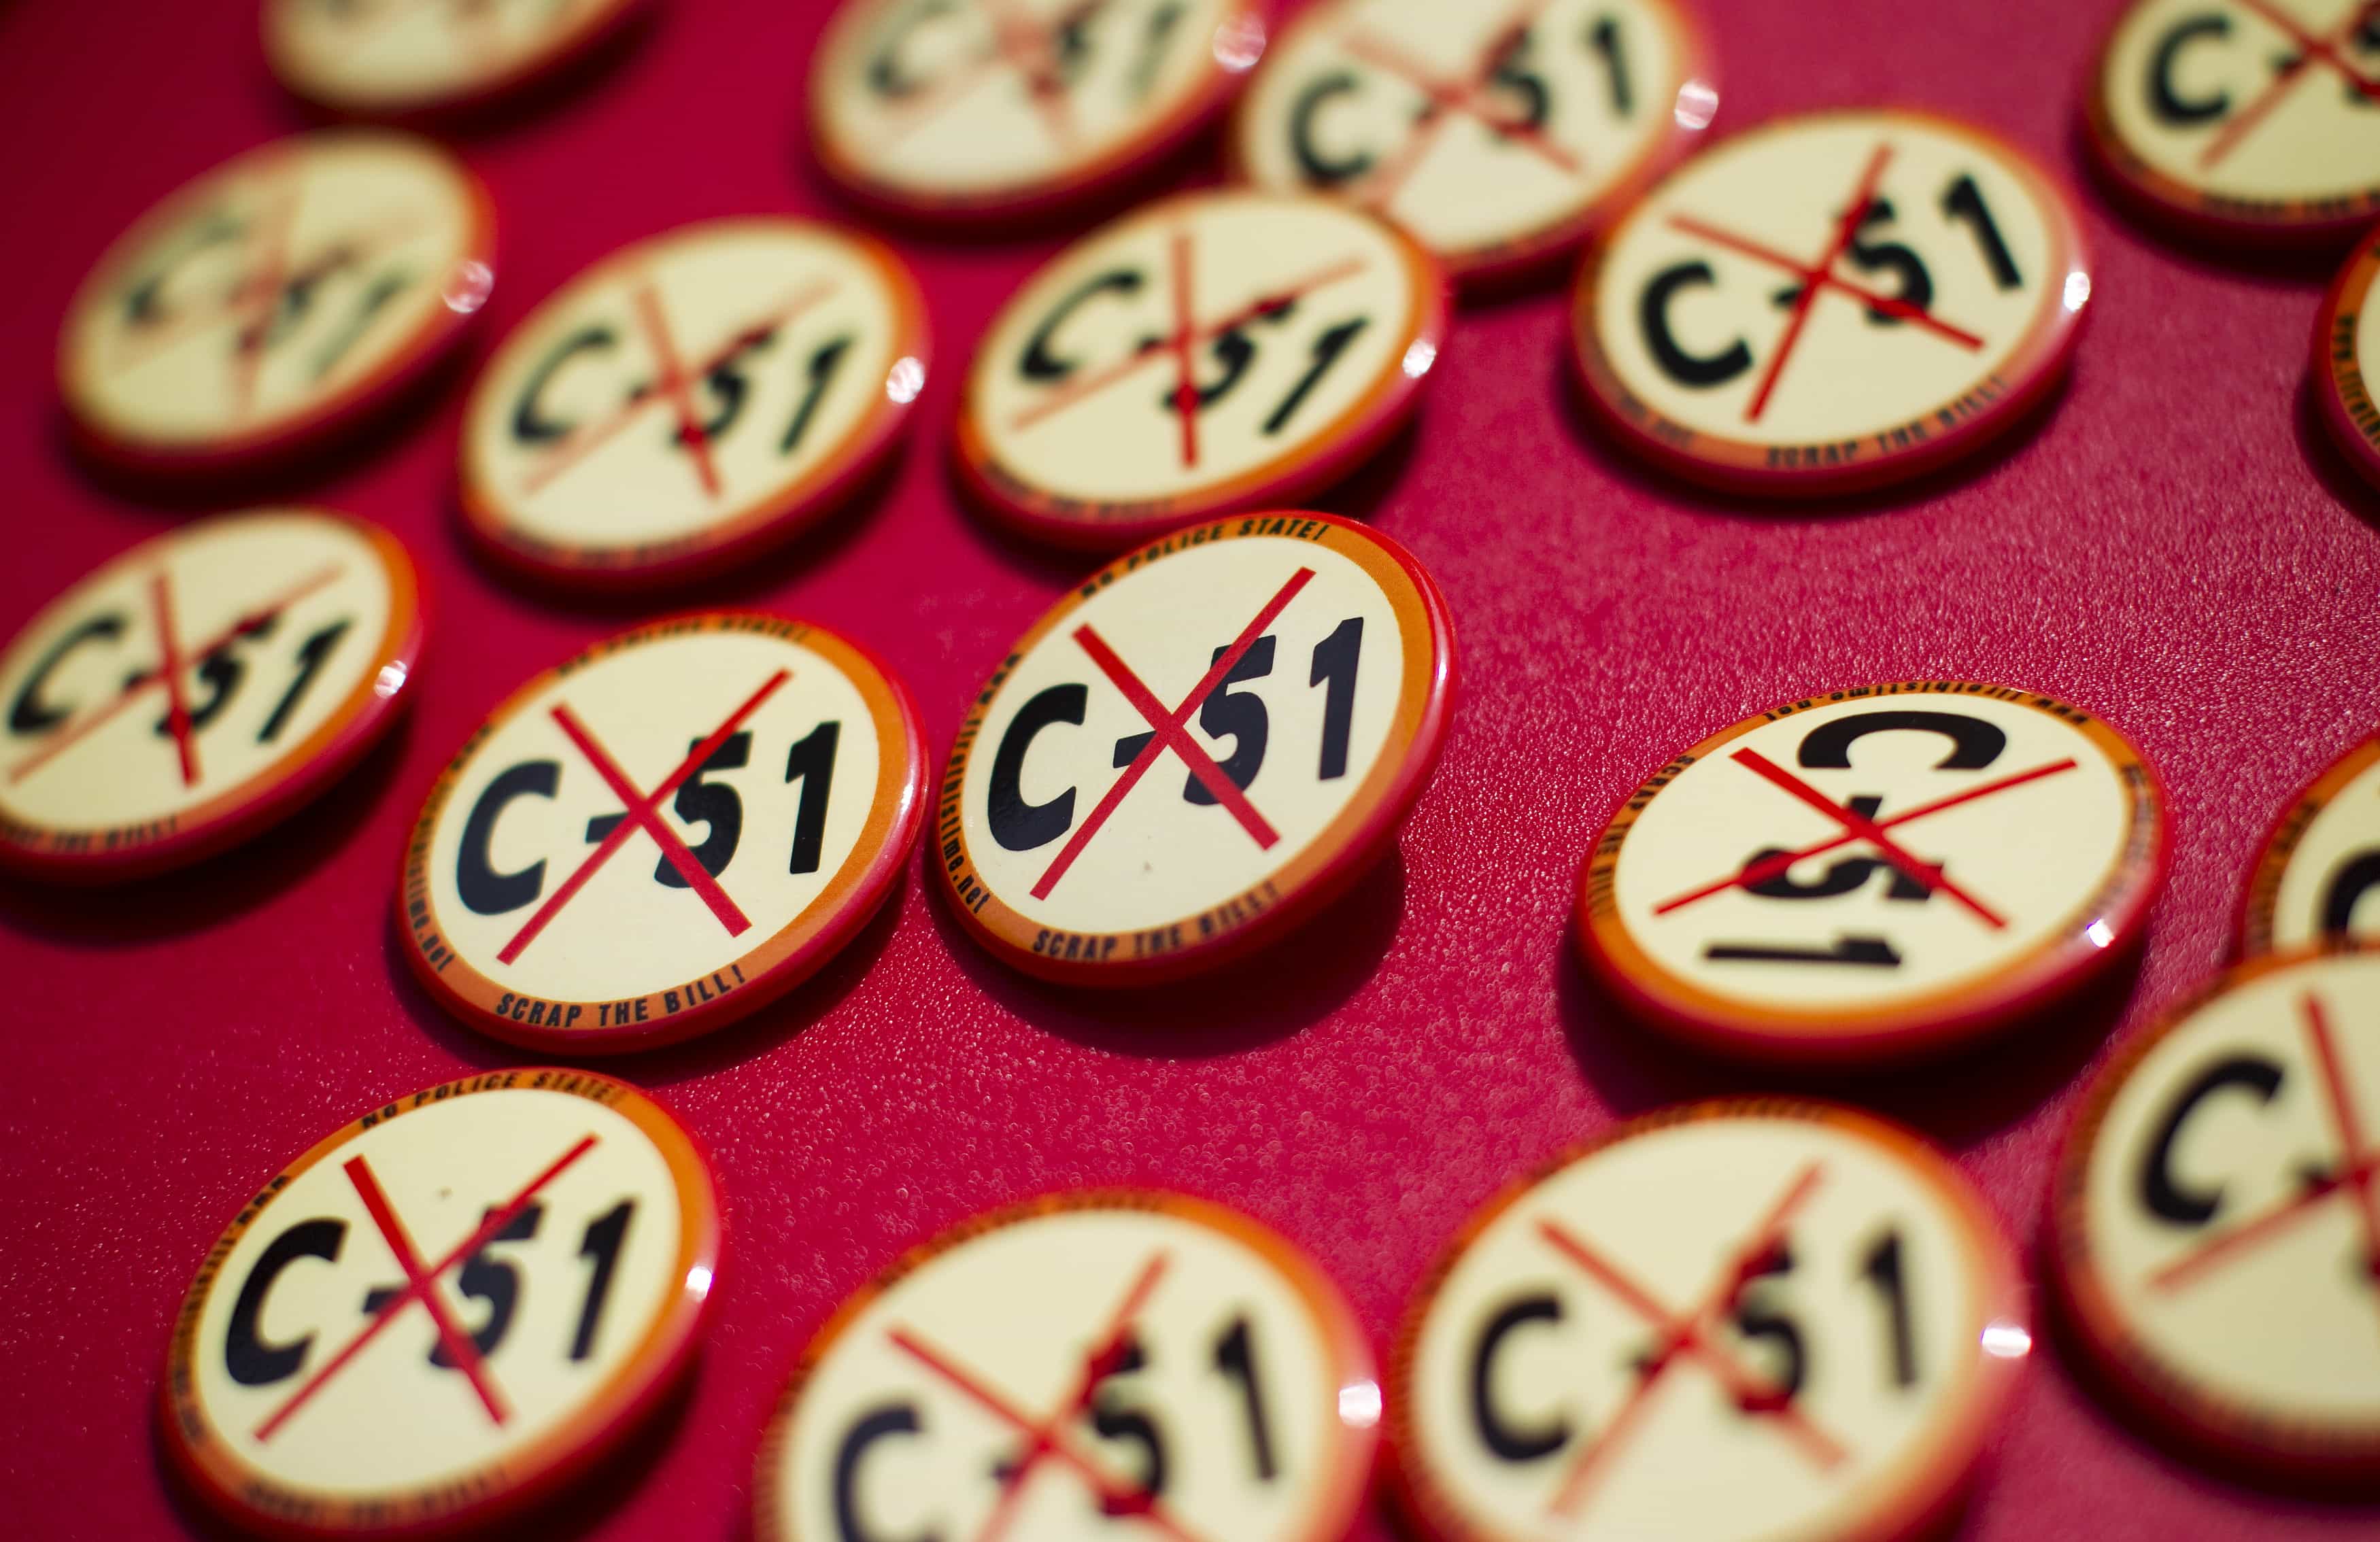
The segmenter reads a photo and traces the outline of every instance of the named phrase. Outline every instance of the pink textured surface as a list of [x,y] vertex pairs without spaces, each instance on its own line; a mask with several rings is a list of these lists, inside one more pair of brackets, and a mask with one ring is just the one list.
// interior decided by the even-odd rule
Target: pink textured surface
[[[1840,1088],[1942,1138],[2028,1245],[2078,1080],[2119,1037],[2216,965],[2256,836],[2289,790],[2380,721],[2380,504],[2313,435],[2300,392],[2320,271],[2208,264],[2140,234],[2083,188],[2099,257],[2095,318],[2071,387],[2036,427],[1971,472],[1832,516],[1768,514],[1655,482],[1587,437],[1563,393],[1558,297],[1548,291],[1462,313],[1416,431],[1329,507],[1366,513],[1431,565],[1457,613],[1465,687],[1447,757],[1390,865],[1292,949],[1225,980],[1147,1000],[1086,1000],[1026,983],[971,948],[913,876],[843,962],[753,1024],[616,1067],[677,1111],[714,1154],[731,1232],[710,1348],[676,1424],[567,1519],[600,1537],[729,1536],[741,1523],[756,1439],[792,1354],[834,1302],[913,1238],[979,1208],[1059,1184],[1155,1180],[1234,1201],[1313,1249],[1383,1336],[1429,1257],[1469,1210],[1517,1169],[1625,1112],[1748,1082],[1633,1035],[1578,980],[1564,927],[1586,835],[1616,798],[1676,748],[1779,698],[1875,677],[1970,674],[2035,686],[2096,709],[2145,747],[2173,790],[2178,856],[2137,980],[1961,1066]],[[209,1242],[255,1184],[325,1131],[388,1095],[517,1056],[443,1019],[393,957],[386,921],[401,838],[440,759],[503,693],[623,619],[524,598],[465,557],[449,503],[458,399],[451,390],[335,467],[284,489],[382,521],[411,542],[432,584],[435,628],[411,723],[324,803],[246,851],[148,888],[94,896],[0,889],[0,956],[11,998],[0,1091],[0,1500],[14,1536],[168,1537],[188,1529],[152,1457],[150,1411],[171,1311]],[[134,212],[195,171],[300,120],[261,73],[250,5],[84,0],[0,12],[0,141],[12,149],[0,346],[0,465],[11,556],[0,565],[0,628],[176,513],[97,486],[59,448],[47,365],[56,318],[84,265]],[[501,209],[495,329],[614,245],[687,219],[754,210],[831,210],[797,140],[797,94],[824,6],[662,4],[628,50],[585,90],[464,141]],[[961,364],[998,303],[1062,237],[953,244],[898,237],[929,292],[942,366],[923,400],[917,441],[887,486],[822,534],[707,596],[784,607],[865,637],[907,674],[939,758],[978,677],[1081,565],[991,539],[953,499],[940,455]],[[2080,174],[2070,132],[2078,80],[2112,6],[2030,0],[1978,7],[1711,0],[1728,127],[1798,108],[1898,100],[1972,115]],[[1978,1538],[2370,1536],[2376,1512],[2283,1500],[2198,1476],[2103,1412],[2045,1339],[1967,1527]],[[1182,176],[1211,176],[1211,142]]]

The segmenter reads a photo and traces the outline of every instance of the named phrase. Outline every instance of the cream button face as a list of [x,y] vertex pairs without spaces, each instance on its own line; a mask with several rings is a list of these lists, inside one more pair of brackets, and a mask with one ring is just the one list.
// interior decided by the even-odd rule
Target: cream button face
[[433,994],[473,1026],[508,1040],[589,1053],[641,1048],[702,1032],[756,1010],[814,972],[878,909],[913,844],[923,808],[923,764],[914,712],[904,692],[867,652],[822,629],[766,613],[718,612],[677,617],[616,636],[528,683],[494,711],[433,787],[405,855],[397,912],[408,962]]
[[1361,1335],[1338,1291],[1285,1241],[1249,1220],[1203,1202],[1155,1192],[1093,1192],[1056,1196],[972,1220],[922,1245],[849,1299],[808,1347],[762,1446],[756,1484],[755,1531],[766,1542],[841,1542],[873,1536],[1013,1536],[1086,1541],[1135,1530],[1187,1542],[1336,1542],[1361,1514],[1373,1462],[1381,1392]]
[[2248,954],[2304,948],[2337,937],[2380,941],[2380,736],[2355,747],[2302,792],[2268,833],[2250,879],[2241,926],[2241,950]]
[[528,1500],[584,1467],[665,1391],[691,1351],[719,1258],[720,1222],[710,1176],[686,1135],[667,1114],[624,1083],[567,1070],[491,1073],[405,1096],[330,1136],[261,1188],[212,1250],[175,1318],[164,1387],[164,1440],[174,1463],[210,1501],[242,1522],[311,1535],[417,1534],[462,1526]]
[[1451,628],[1435,586],[1402,549],[1348,521],[1294,513],[1247,516],[1188,530],[1093,574],[1017,644],[961,728],[942,787],[934,867],[961,921],[1001,958],[1027,972],[1089,984],[1136,984],[1195,971],[1273,938],[1352,882],[1380,852],[1432,769],[1445,729],[1452,672]]
[[1586,1536],[1734,1538],[1899,1536],[1912,1534],[1961,1491],[2031,1343],[2011,1249],[1964,1180],[1915,1135],[1847,1110],[1767,1099],[1695,1105],[1654,1114],[1567,1158],[1491,1202],[1436,1267],[1407,1315],[1390,1373],[1389,1405],[1401,1495],[1432,1536],[1482,1542]]
[[2087,1094],[2057,1175],[2054,1245],[2057,1279],[2085,1342],[2114,1383],[2147,1417],[2192,1444],[2277,1474],[2369,1481],[2380,1450],[2380,954],[2345,952],[2273,955],[2249,963],[2122,1052]]
[[2103,161],[2123,185],[2164,213],[2215,233],[2283,240],[2341,237],[2380,217],[2380,22],[2363,0],[2139,0],[2120,17],[2105,45],[2089,112],[2090,135]]
[[471,531],[499,558],[562,581],[644,580],[716,565],[820,516],[890,449],[925,381],[928,360],[923,304],[908,272],[888,249],[866,237],[800,220],[754,217],[689,225],[622,250],[574,279],[509,335],[474,388],[465,421],[461,496]]
[[638,0],[264,0],[264,51],[277,77],[295,93],[328,108],[360,114],[396,115],[469,103],[528,81],[575,56],[623,19]]
[[2138,751],[2104,723],[2073,707],[2033,693],[1979,683],[1912,683],[1859,688],[1786,704],[1680,753],[1617,811],[1595,843],[1580,883],[1577,936],[1587,965],[1625,1001],[1660,1024],[1721,1049],[1786,1058],[1859,1058],[1928,1050],[2001,1023],[2081,984],[2135,938],[2164,867],[2163,797]]
[[993,516],[1042,539],[1111,549],[1212,514],[1275,504],[1338,479],[1378,445],[1414,407],[1445,334],[1445,300],[1435,263],[1407,237],[1370,216],[1319,198],[1256,192],[1191,194],[1147,207],[1082,240],[1030,280],[992,322],[970,368],[956,430],[959,464]]
[[1233,121],[1232,148],[1239,169],[1260,187],[1333,193],[1387,217],[1416,235],[1458,276],[1495,274],[1572,246],[1699,137],[1717,113],[1718,98],[1706,48],[1685,11],[1670,0],[1507,0],[1473,8],[1414,0],[1340,0],[1310,12],[1278,42],[1242,101]]
[[2028,156],[1978,128],[1905,111],[1851,111],[1785,119],[1723,141],[1671,175],[1635,206],[1590,257],[1573,298],[1573,337],[1591,407],[1621,442],[1685,477],[1748,491],[1815,494],[1912,476],[1975,448],[2010,425],[2058,376],[2072,347],[2091,282],[2070,196]]
[[277,508],[203,519],[135,547],[82,579],[34,617],[0,655],[0,862],[53,877],[96,879],[157,871],[219,849],[298,807],[349,764],[392,722],[421,650],[422,625],[411,561],[392,536],[338,514]]
[[2372,382],[2380,368],[2380,304],[2374,303],[2373,287],[2380,273],[2380,240],[2367,240],[2358,248],[2326,296],[2314,337],[2310,394],[2315,411],[2346,457],[2365,478],[2380,487],[2380,403],[2375,403]]
[[1062,0],[849,0],[830,26],[812,66],[808,103],[815,148],[824,170],[859,196],[915,213],[965,216],[1042,210],[1097,191],[1148,164],[1195,132],[1261,56],[1267,41],[1263,6],[1247,0],[1120,0],[1090,6]]
[[187,469],[237,464],[288,452],[383,403],[452,341],[488,297],[493,229],[485,192],[459,162],[422,139],[374,130],[329,130],[277,140],[239,156],[182,188],[141,219],[104,254],[70,305],[60,341],[59,386],[79,430],[97,453],[156,468]]

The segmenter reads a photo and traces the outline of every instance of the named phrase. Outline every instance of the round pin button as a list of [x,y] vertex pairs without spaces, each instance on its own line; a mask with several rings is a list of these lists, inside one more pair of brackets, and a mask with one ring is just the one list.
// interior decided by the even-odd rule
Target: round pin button
[[1958,1501],[2032,1345],[2013,1251],[1982,1200],[1945,1160],[1912,1133],[1843,1108],[1765,1098],[1692,1104],[1641,1118],[1560,1157],[1488,1202],[1433,1268],[1405,1316],[1390,1365],[1388,1434],[1399,1497],[1430,1536],[1454,1542],[1617,1536],[1897,1538],[1926,1534]]
[[2380,1463],[2380,1152],[2370,1135],[2380,1123],[2380,954],[2341,943],[2332,953],[2269,954],[2242,965],[2127,1045],[2089,1087],[2056,1172],[2051,1279],[2102,1381],[2143,1420],[2186,1446],[2277,1478],[2372,1487]]
[[955,427],[958,470],[991,516],[1030,537],[1110,551],[1209,516],[1283,504],[1338,480],[1376,451],[1413,411],[1446,334],[1444,282],[1433,260],[1409,237],[1362,212],[1313,196],[1243,190],[1188,194],[1147,206],[1083,239],[1035,275],[995,318],[971,363]]
[[516,1043],[587,1054],[641,1049],[705,1032],[760,1008],[813,974],[872,917],[890,892],[923,820],[924,766],[915,712],[905,691],[872,654],[822,628],[757,612],[706,612],[649,624],[608,639],[522,686],[475,732],[432,788],[403,859],[396,913],[406,957],[431,993],[474,1027]]
[[394,722],[422,650],[424,626],[413,565],[400,543],[382,529],[323,510],[266,509],[197,520],[133,548],[86,576],[35,615],[0,653],[0,868],[63,880],[100,880],[140,876],[185,864],[249,837],[312,798],[354,763]]
[[2153,772],[2131,744],[2087,711],[2035,693],[1975,682],[1911,682],[1853,688],[1787,703],[1721,731],[1678,755],[1621,803],[1592,844],[1576,902],[1576,936],[1585,965],[1625,1003],[1656,1024],[1713,1049],[1761,1058],[1804,1061],[1869,1060],[1942,1049],[2002,1025],[2087,983],[2136,941],[2167,861],[2164,796]]
[[143,216],[106,251],[70,303],[58,348],[58,386],[80,443],[95,455],[148,471],[188,472],[245,467],[311,446],[389,403],[458,338],[492,285],[493,213],[482,186],[458,161],[423,139],[379,130],[332,129],[285,138],[248,152],[186,185]]
[[2380,735],[2356,746],[2300,793],[2265,835],[2246,887],[2240,928],[2240,952],[2248,955],[2303,948],[2338,936],[2380,941]]
[[2092,286],[2080,224],[2069,193],[2030,156],[1998,137],[1953,120],[1901,110],[1858,110],[1789,117],[1728,139],[1673,173],[1635,205],[1589,255],[1572,296],[1572,338],[1588,408],[1614,440],[1680,476],[1739,492],[1809,496],[1870,487],[1910,478],[1973,451],[2014,424],[2059,378],[2075,344]]
[[1276,44],[1234,112],[1231,148],[1237,169],[1258,186],[1332,193],[1389,218],[1417,236],[1459,280],[1494,281],[1567,252],[1695,144],[1718,106],[1710,51],[1698,25],[1678,0],[1523,0],[1474,9],[1415,0],[1339,0],[1306,13]]
[[491,556],[539,577],[589,586],[651,581],[713,569],[804,528],[832,509],[893,446],[925,380],[929,358],[924,305],[909,272],[890,250],[867,237],[791,218],[748,217],[691,225],[624,249],[570,281],[506,338],[474,387],[463,426],[459,487],[468,529]]
[[858,1536],[1010,1535],[1088,1542],[1124,1526],[1190,1542],[1333,1542],[1358,1522],[1374,1463],[1381,1393],[1362,1332],[1336,1287],[1292,1245],[1258,1223],[1210,1203],[1148,1190],[1062,1193],[974,1218],[917,1247],[848,1299],[805,1349],[759,1452],[754,1530],[762,1542],[837,1542]]
[[634,11],[638,0],[265,0],[261,16],[264,52],[274,74],[291,92],[328,111],[361,116],[392,117],[478,105],[550,78],[612,33]]
[[2371,383],[2374,370],[2367,366],[2380,365],[2380,304],[2373,304],[2374,281],[2380,273],[2380,236],[2360,246],[2329,291],[2319,318],[2313,346],[2311,395],[2317,412],[2343,454],[2365,478],[2380,487],[2380,404],[2375,404]]
[[161,1399],[163,1443],[172,1466],[207,1502],[248,1529],[300,1537],[441,1535],[512,1512],[580,1475],[655,1407],[691,1359],[721,1251],[721,1218],[710,1172],[683,1128],[628,1084],[569,1069],[521,1069],[483,1074],[403,1096],[326,1137],[255,1191],[212,1249],[175,1317]]
[[2343,242],[2380,215],[2380,15],[2364,0],[2136,0],[2117,19],[2106,41],[2085,107],[2086,138],[2114,187],[2148,215],[2202,236],[2283,244]]
[[945,780],[933,868],[960,922],[992,953],[1025,972],[1075,984],[1130,986],[1188,975],[1276,939],[1351,886],[1382,852],[1433,769],[1446,729],[1454,677],[1451,625],[1438,588],[1407,552],[1376,532],[1333,516],[1293,512],[1249,516],[1195,528],[1126,555],[1085,580],[1027,632],[980,694],[958,734]]
[[1049,6],[1024,0],[966,0],[921,5],[906,0],[853,0],[831,21],[813,61],[808,95],[811,139],[820,165],[848,194],[900,214],[965,221],[1028,216],[1095,198],[1151,169],[1214,117],[1266,48],[1266,7],[1256,0],[1121,0],[1115,4]]

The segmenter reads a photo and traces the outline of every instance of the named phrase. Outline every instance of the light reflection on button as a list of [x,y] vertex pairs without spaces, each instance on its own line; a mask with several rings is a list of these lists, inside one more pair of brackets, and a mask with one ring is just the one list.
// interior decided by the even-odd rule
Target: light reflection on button
[[2113,932],[2104,918],[2095,920],[2084,929],[2084,937],[2096,947],[2104,949],[2110,945],[2113,940]]
[[709,1267],[698,1264],[689,1269],[686,1277],[686,1288],[696,1296],[707,1296],[712,1281],[712,1271]]
[[1382,1409],[1382,1394],[1377,1383],[1369,1379],[1342,1385],[1338,1395],[1339,1415],[1343,1424],[1359,1428],[1371,1428],[1378,1423]]
[[1224,70],[1236,74],[1245,72],[1260,60],[1267,47],[1267,31],[1262,18],[1253,15],[1243,15],[1217,27],[1212,42],[1213,58]]
[[492,287],[492,272],[487,264],[475,259],[458,261],[447,286],[441,297],[443,303],[459,316],[475,313],[485,302]]
[[917,358],[905,356],[894,363],[888,372],[885,388],[888,398],[896,405],[906,405],[914,401],[922,390],[926,376],[925,366]]
[[383,699],[393,697],[404,685],[407,677],[407,668],[405,662],[398,661],[384,664],[378,673],[374,685],[374,695]]
[[1434,344],[1425,339],[1417,339],[1410,345],[1403,357],[1402,364],[1402,372],[1408,378],[1417,380],[1427,373],[1434,364],[1438,351]]
[[1994,1319],[1983,1329],[1980,1338],[1981,1346],[1986,1354],[1996,1358],[2010,1360],[2022,1358],[2029,1354],[2033,1343],[2032,1335],[2022,1324],[2004,1319]]
[[1673,118],[1679,127],[1691,131],[1698,131],[1706,127],[1715,116],[1718,102],[1718,94],[1713,85],[1699,79],[1689,79],[1679,90],[1673,109]]
[[2092,283],[2088,273],[2076,269],[2069,273],[2063,284],[2062,299],[2064,309],[2070,313],[2080,311],[2089,299],[2092,290]]

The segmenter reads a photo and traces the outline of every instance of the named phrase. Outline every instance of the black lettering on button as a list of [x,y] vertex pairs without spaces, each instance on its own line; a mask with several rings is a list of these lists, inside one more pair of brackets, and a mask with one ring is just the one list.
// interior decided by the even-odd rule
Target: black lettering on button
[[1066,684],[1045,688],[1024,704],[1006,728],[994,759],[987,796],[986,818],[991,834],[1003,848],[1013,851],[1029,851],[1061,837],[1072,826],[1075,797],[1074,786],[1039,805],[1026,803],[1022,789],[1023,764],[1038,734],[1057,722],[1078,725],[1085,722],[1088,692],[1083,684]]
[[618,342],[614,330],[607,324],[594,324],[569,334],[534,369],[525,383],[511,421],[514,438],[525,443],[542,443],[565,439],[577,428],[576,421],[548,413],[542,406],[542,396],[555,376],[570,362],[583,353],[609,352]]
[[343,1220],[319,1218],[299,1222],[280,1234],[260,1256],[237,1298],[227,1328],[225,1350],[225,1371],[237,1384],[251,1387],[269,1385],[298,1373],[315,1337],[311,1332],[282,1343],[268,1343],[262,1337],[261,1320],[267,1297],[283,1271],[298,1259],[311,1257],[333,1263],[338,1258],[346,1228]]
[[901,1402],[875,1408],[863,1415],[849,1430],[837,1449],[832,1487],[833,1508],[840,1542],[940,1542],[941,1533],[931,1527],[913,1539],[895,1539],[865,1523],[858,1501],[859,1475],[864,1461],[877,1442],[897,1436],[921,1435],[923,1424],[915,1404]]
[[474,804],[459,842],[455,877],[457,894],[468,908],[480,915],[499,915],[534,902],[541,891],[546,862],[541,858],[512,873],[498,873],[492,867],[492,848],[496,823],[510,803],[521,796],[554,797],[558,787],[560,766],[555,760],[525,761],[507,769],[490,783]]
[[1052,351],[1057,332],[1082,305],[1106,292],[1128,297],[1141,292],[1147,278],[1138,269],[1114,269],[1094,276],[1062,297],[1028,338],[1018,367],[1025,379],[1046,383],[1064,380],[1082,364],[1079,358],[1062,358]]
[[1305,180],[1321,188],[1335,188],[1371,171],[1376,160],[1370,152],[1358,149],[1333,157],[1319,143],[1316,124],[1324,107],[1337,98],[1360,92],[1361,83],[1353,71],[1342,70],[1319,76],[1303,87],[1291,108],[1288,124],[1291,152]]
[[2203,38],[2227,39],[2231,33],[2230,18],[2217,11],[2185,17],[2164,35],[2151,56],[2146,79],[2147,102],[2154,115],[2168,125],[2192,126],[2218,119],[2230,113],[2231,100],[2228,93],[2218,89],[2212,96],[2185,98],[2174,81],[2176,65],[2184,49]]
[[2362,851],[2338,866],[2325,886],[2320,909],[2320,929],[2326,934],[2344,934],[2350,930],[2355,910],[2365,894],[2380,886],[2380,849]]
[[1749,348],[1741,336],[1717,354],[1693,354],[1680,344],[1670,322],[1670,308],[1677,292],[1686,287],[1715,285],[1717,277],[1708,263],[1698,259],[1676,263],[1656,274],[1648,284],[1638,305],[1640,327],[1646,347],[1664,374],[1682,385],[1703,390],[1721,385],[1748,370],[1754,361]]
[[1811,730],[1801,742],[1797,756],[1800,766],[1809,769],[1850,769],[1850,747],[1870,734],[1895,731],[1932,732],[1950,739],[1952,747],[1934,770],[1974,770],[1991,765],[2006,748],[2005,731],[1988,721],[1961,713],[1906,710],[1878,710],[1842,716]]
[[70,719],[72,706],[59,705],[45,698],[44,689],[50,677],[71,651],[89,641],[120,639],[128,627],[122,613],[107,613],[85,620],[68,631],[42,655],[11,703],[7,724],[11,735],[29,735],[45,732]]
[[2174,1148],[2184,1127],[2208,1098],[2228,1088],[2239,1088],[2254,1095],[2260,1103],[2269,1104],[2283,1084],[2282,1066],[2261,1055],[2240,1054],[2219,1061],[2188,1083],[2175,1098],[2144,1152],[2138,1175],[2138,1191],[2142,1203],[2155,1216],[2177,1226],[2202,1227],[2213,1220],[2220,1208],[2223,1191],[2220,1184],[2201,1188],[2188,1187],[2173,1168]]
[[1511,1334],[1532,1323],[1560,1324],[1564,1314],[1559,1298],[1549,1293],[1524,1296],[1504,1305],[1485,1323],[1474,1348],[1471,1370],[1471,1409],[1475,1428],[1488,1450],[1501,1461],[1517,1463],[1538,1460],[1560,1450],[1571,1439],[1571,1425],[1559,1415],[1533,1428],[1519,1425],[1499,1407],[1493,1392],[1496,1361]]

